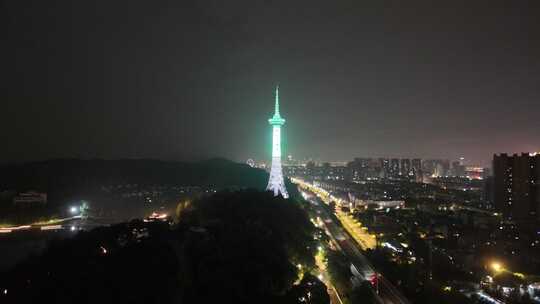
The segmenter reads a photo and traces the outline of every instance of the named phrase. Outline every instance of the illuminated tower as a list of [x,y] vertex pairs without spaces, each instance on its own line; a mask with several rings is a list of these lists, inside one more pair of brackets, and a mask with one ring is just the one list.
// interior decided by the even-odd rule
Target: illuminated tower
[[269,124],[272,125],[273,129],[272,162],[269,180],[266,190],[273,191],[275,197],[280,193],[283,198],[288,198],[288,194],[286,189],[282,172],[281,159],[281,126],[285,124],[285,120],[280,116],[279,109],[279,89],[276,85],[275,98],[275,112],[273,117],[269,120]]

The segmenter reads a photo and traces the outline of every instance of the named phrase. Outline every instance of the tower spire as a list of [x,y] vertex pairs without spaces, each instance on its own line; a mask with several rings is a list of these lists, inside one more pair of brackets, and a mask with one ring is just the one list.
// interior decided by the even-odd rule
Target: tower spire
[[275,94],[275,115],[279,116],[280,115],[279,112],[279,85],[280,84],[276,85]]
[[269,121],[271,125],[282,125],[285,123],[285,119],[284,119],[280,116],[279,107],[279,84],[277,84],[275,90],[275,112],[273,116]]

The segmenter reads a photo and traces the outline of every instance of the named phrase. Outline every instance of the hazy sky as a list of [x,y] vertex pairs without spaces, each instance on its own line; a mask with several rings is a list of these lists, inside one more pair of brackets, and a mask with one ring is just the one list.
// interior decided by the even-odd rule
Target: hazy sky
[[2,1],[0,9],[0,101],[0,162],[66,157],[196,159],[217,156],[240,160],[250,157],[257,160],[270,158],[270,127],[267,122],[273,108],[273,86],[279,81],[282,114],[287,120],[284,130],[286,153],[298,157],[314,157],[326,160],[346,160],[357,156],[464,157],[472,162],[487,164],[493,153],[540,150],[540,15],[536,1],[193,1]]

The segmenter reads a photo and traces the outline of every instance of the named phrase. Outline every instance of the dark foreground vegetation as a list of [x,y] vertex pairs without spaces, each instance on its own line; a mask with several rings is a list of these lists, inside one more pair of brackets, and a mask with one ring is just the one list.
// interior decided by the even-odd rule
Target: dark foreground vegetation
[[43,255],[30,258],[10,271],[0,275],[1,303],[244,303],[297,303],[309,294],[309,303],[329,303],[325,286],[308,272],[313,266],[316,246],[313,236],[315,230],[299,202],[274,197],[269,193],[248,190],[238,192],[222,192],[195,201],[182,209],[179,223],[173,226],[167,222],[148,222],[137,221],[81,232],[74,239],[52,242]]

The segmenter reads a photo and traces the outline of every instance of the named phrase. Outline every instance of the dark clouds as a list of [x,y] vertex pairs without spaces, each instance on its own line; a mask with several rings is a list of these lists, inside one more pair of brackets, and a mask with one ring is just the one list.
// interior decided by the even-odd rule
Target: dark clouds
[[475,162],[487,162],[494,152],[540,150],[539,91],[540,76],[539,11],[533,1],[451,1],[444,5],[431,1],[4,1],[1,8],[0,97],[3,107],[0,113],[1,161],[40,159],[55,157],[145,157],[175,159],[223,156],[235,159],[266,158],[270,155],[270,129],[266,122],[272,111],[272,87],[277,82],[281,83],[282,111],[286,119],[287,152],[299,157],[312,156],[327,159],[349,159],[355,156],[376,156],[465,157]]

